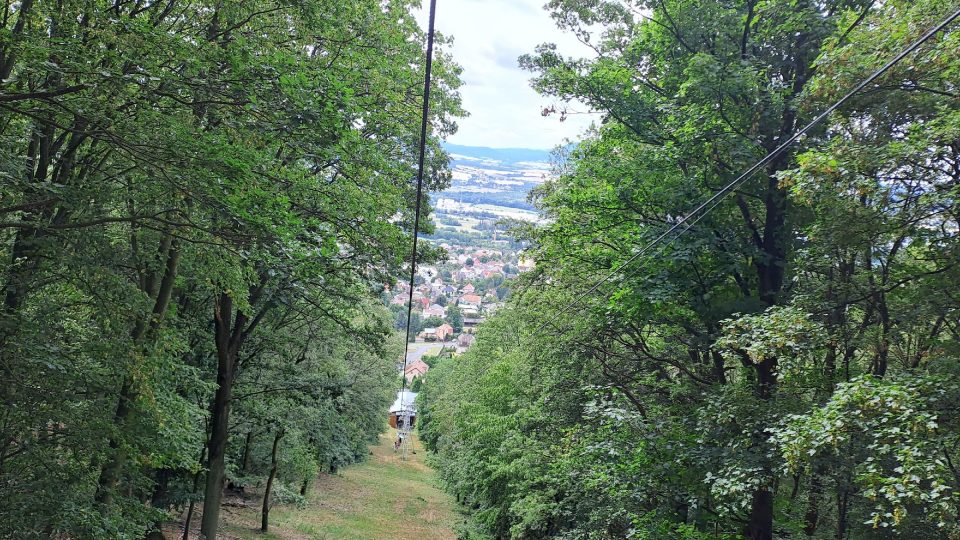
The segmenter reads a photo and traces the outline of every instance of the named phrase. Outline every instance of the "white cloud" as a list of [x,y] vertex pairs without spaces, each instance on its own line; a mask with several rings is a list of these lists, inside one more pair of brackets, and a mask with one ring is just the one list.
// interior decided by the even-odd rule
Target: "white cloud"
[[[534,51],[538,44],[546,42],[556,43],[561,53],[566,55],[587,56],[591,50],[578,42],[573,36],[558,29],[542,6],[545,0],[438,0],[436,27],[439,32],[454,38],[451,52],[455,60],[464,67],[462,92],[464,108],[472,115],[459,121],[460,131],[449,139],[456,144],[495,147],[550,148],[563,142],[566,137],[575,141],[592,120],[592,115],[575,115],[560,123],[559,115],[541,116],[541,110],[553,103],[553,99],[539,95],[528,85],[532,74],[521,70],[517,64],[517,56]],[[419,15],[422,25],[426,26],[428,0],[424,0],[424,8]]]

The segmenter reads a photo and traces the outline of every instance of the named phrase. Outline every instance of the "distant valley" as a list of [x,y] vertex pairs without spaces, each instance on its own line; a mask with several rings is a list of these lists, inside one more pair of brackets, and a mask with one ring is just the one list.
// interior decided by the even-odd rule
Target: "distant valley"
[[434,209],[437,230],[433,237],[439,240],[451,240],[479,245],[507,243],[498,233],[503,233],[502,220],[539,221],[539,215],[527,199],[529,191],[546,181],[551,173],[551,153],[545,150],[525,149],[499,149],[448,144],[444,146],[452,157],[451,165],[453,176],[451,186],[446,190],[433,194],[431,198]]

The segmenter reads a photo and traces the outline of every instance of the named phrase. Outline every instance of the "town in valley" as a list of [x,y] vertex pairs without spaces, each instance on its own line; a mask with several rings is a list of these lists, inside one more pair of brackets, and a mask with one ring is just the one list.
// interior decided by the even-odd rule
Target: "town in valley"
[[[548,178],[550,173],[549,152],[529,149],[496,149],[449,145],[453,182],[449,188],[433,195],[435,230],[425,240],[444,251],[445,259],[417,267],[414,283],[409,352],[401,368],[404,376],[415,390],[419,385],[417,380],[425,376],[436,357],[461,354],[473,343],[478,326],[501,307],[509,294],[511,282],[521,273],[533,269],[533,261],[523,255],[523,244],[511,236],[511,227],[524,222],[538,222],[540,217],[528,200],[529,192]],[[405,330],[410,289],[407,279],[400,279],[382,295],[394,315],[395,328],[399,331]]]

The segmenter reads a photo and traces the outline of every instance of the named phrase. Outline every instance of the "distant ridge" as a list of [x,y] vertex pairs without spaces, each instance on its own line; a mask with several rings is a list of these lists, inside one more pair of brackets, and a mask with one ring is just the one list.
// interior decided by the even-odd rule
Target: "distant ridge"
[[448,152],[476,158],[494,160],[500,161],[506,163],[531,162],[550,162],[551,150],[515,148],[495,148],[460,145],[449,143],[444,143],[443,146]]

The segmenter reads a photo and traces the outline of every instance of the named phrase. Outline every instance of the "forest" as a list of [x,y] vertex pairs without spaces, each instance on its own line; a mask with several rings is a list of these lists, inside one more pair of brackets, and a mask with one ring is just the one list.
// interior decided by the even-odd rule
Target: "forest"
[[586,58],[566,57],[548,43],[521,58],[542,95],[584,104],[602,116],[582,141],[559,157],[556,176],[530,196],[547,221],[514,231],[528,244],[537,269],[520,277],[506,306],[480,328],[475,345],[460,358],[440,361],[422,384],[420,432],[446,485],[473,516],[463,538],[558,539],[960,539],[960,203],[960,33],[955,22],[926,41],[694,221],[640,258],[641,250],[924,34],[958,14],[956,0],[785,0],[551,0],[547,6],[559,27],[578,36],[595,54]]
[[[412,249],[426,36],[413,16],[419,4],[407,0],[189,1],[22,0],[5,2],[0,30],[0,406],[0,538],[119,539],[163,538],[160,525],[178,512],[208,540],[216,539],[223,490],[263,490],[262,530],[268,530],[270,501],[301,502],[319,471],[332,471],[368,456],[368,445],[385,429],[386,411],[397,390],[396,368],[404,347],[380,298],[385,285],[394,283]],[[434,60],[425,188],[434,190],[449,184],[448,158],[440,145],[460,115],[460,68],[442,51]]]

